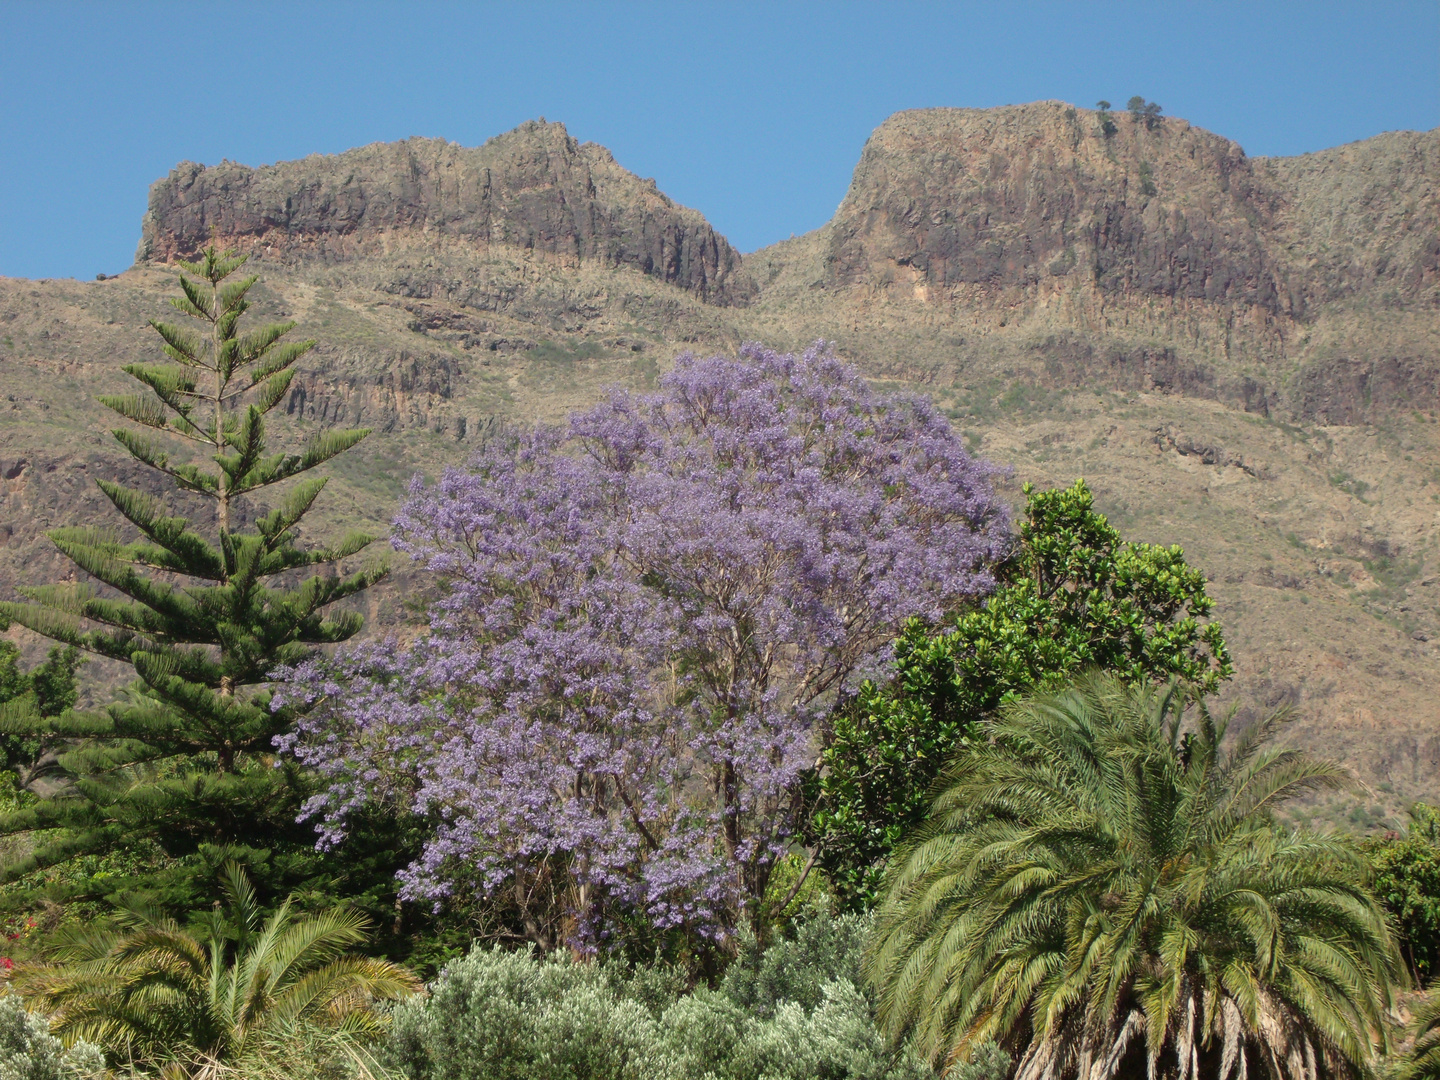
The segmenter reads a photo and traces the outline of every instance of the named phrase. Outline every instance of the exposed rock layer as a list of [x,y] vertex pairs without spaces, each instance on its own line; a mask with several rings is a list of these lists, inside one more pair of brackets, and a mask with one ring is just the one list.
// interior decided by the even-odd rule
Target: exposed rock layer
[[879,127],[865,146],[848,192],[831,226],[827,257],[831,283],[862,283],[899,268],[914,269],[928,285],[1030,286],[1075,276],[1094,281],[1104,292],[1253,305],[1274,313],[1303,318],[1308,306],[1379,288],[1391,289],[1396,300],[1440,306],[1440,202],[1433,179],[1440,173],[1440,132],[1390,134],[1362,144],[1289,159],[1249,159],[1237,144],[1173,118],[1148,127],[1119,114],[1107,136],[1095,112],[1042,102],[993,110],[933,109],[897,113]]
[[559,123],[530,122],[473,150],[438,139],[417,138],[257,168],[230,163],[209,167],[185,162],[152,187],[136,261],[162,261],[192,256],[212,239],[274,257],[336,260],[409,245],[453,244],[483,250],[497,244],[570,261],[637,269],[716,304],[745,303],[755,292],[736,251],[697,213],[679,205],[620,166],[603,146],[577,143]]

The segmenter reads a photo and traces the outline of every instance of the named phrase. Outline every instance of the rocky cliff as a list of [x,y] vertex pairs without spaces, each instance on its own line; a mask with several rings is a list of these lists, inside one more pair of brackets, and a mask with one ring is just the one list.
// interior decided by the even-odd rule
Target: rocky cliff
[[1079,277],[1111,296],[1133,294],[1244,305],[1300,319],[1316,304],[1384,290],[1392,302],[1440,309],[1440,197],[1432,181],[1440,169],[1440,132],[1401,133],[1296,159],[1250,160],[1237,144],[1175,118],[1136,123],[1124,114],[1101,115],[1052,101],[992,110],[936,109],[898,113],[880,126],[865,146],[848,192],[830,228],[826,258],[831,283],[869,282],[902,268],[914,270],[927,285],[1036,286]]
[[715,304],[744,304],[755,292],[738,253],[697,213],[676,204],[648,182],[622,169],[603,146],[577,143],[559,123],[530,122],[473,150],[443,140],[415,138],[255,169],[229,162],[210,167],[185,162],[152,187],[137,257],[139,263],[189,257],[211,241],[283,260],[339,260],[359,258],[402,247],[511,248],[555,258],[563,265],[593,264],[639,270]]

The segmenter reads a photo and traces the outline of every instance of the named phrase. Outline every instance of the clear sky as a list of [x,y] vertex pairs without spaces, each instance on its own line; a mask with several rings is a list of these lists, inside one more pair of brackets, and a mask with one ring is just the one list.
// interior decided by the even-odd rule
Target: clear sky
[[265,163],[421,134],[473,146],[535,116],[564,122],[574,136],[609,146],[620,163],[703,213],[744,252],[816,227],[834,213],[868,133],[895,110],[934,106],[982,107],[1052,98],[1084,106],[1141,94],[1177,116],[1237,140],[1252,156],[1300,154],[1392,130],[1440,127],[1440,0],[1047,2],[699,3],[343,3],[79,2],[0,0],[0,275],[88,278],[130,265],[150,184],[179,161]]

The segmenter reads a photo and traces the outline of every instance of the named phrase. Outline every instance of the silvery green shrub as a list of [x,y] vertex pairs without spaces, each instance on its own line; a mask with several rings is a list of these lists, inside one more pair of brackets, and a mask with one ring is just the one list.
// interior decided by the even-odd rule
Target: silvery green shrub
[[91,1043],[80,1041],[68,1049],[50,1034],[48,1021],[40,1016],[29,1014],[14,994],[0,995],[0,1080],[74,1080],[97,1076],[106,1070],[102,1051]]
[[833,917],[824,911],[814,911],[809,917],[795,921],[793,939],[781,937],[762,949],[750,933],[743,936],[738,956],[725,973],[721,989],[728,997],[762,1017],[770,1017],[781,1002],[792,1001],[812,1010],[823,1001],[823,987],[835,980],[846,980],[857,987],[862,986],[861,963],[870,918],[861,914]]
[[527,1080],[542,1076],[550,1080],[642,1080],[641,1059],[656,1052],[655,1017],[640,1003],[624,995],[609,972],[599,965],[576,962],[567,957],[537,958],[532,953],[476,948],[468,956],[447,965],[430,989],[429,998],[408,1000],[395,1009],[389,1038],[381,1056],[385,1062],[412,1080]]
[[951,1080],[1006,1080],[1012,1069],[1013,1064],[1009,1055],[998,1043],[991,1041],[980,1045],[972,1056],[970,1060],[952,1067],[949,1075]]
[[857,966],[867,924],[856,916],[834,919],[822,911],[797,924],[795,936],[763,949],[749,940],[718,990],[703,988],[683,994],[670,972],[653,967],[627,971],[616,966],[480,948],[446,966],[426,997],[398,1005],[383,1056],[385,1063],[410,1080],[761,1080],[925,1080],[934,1074],[911,1055],[892,1056],[874,1023],[871,1002],[860,988]]

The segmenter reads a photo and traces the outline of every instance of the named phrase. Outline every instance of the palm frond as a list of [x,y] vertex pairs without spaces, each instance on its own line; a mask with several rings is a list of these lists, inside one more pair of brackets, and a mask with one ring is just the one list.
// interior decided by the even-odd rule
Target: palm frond
[[866,962],[883,1025],[895,1040],[911,1039],[938,1066],[964,1059],[979,1040],[997,1039],[1017,1053],[1017,1079],[1102,1080],[1137,1069],[1166,1080],[1231,1079],[1312,1080],[1369,1075],[1371,1059],[1387,1045],[1384,1021],[1399,966],[1387,917],[1369,890],[1366,862],[1356,848],[1333,836],[1281,832],[1272,824],[1273,808],[1298,794],[1345,782],[1343,769],[1269,744],[1284,716],[1257,723],[1227,754],[1222,744],[1231,720],[1194,707],[1179,687],[1135,687],[1105,675],[1089,675],[1067,689],[1013,703],[946,768],[926,825],[896,851]]

